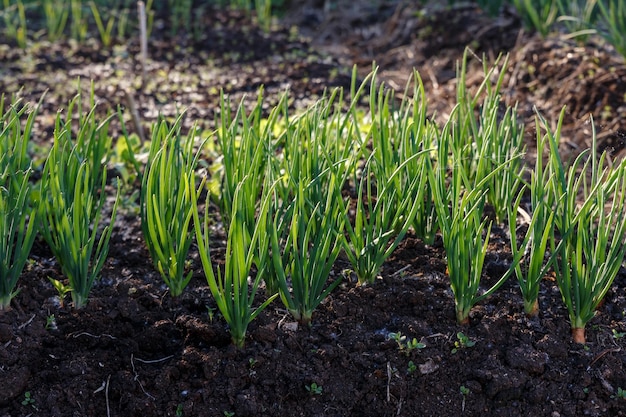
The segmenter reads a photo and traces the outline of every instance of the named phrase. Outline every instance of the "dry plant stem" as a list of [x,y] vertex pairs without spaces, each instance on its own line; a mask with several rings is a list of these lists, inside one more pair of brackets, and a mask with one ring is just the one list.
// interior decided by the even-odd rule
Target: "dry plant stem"
[[142,0],[137,3],[139,17],[140,27],[140,37],[141,51],[142,73],[142,85],[145,85],[146,80],[147,64],[147,32],[146,15],[145,4]]

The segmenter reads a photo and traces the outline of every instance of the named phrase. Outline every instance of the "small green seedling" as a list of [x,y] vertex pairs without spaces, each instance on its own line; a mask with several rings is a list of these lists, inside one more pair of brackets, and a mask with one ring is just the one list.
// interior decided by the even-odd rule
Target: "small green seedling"
[[314,382],[309,385],[306,385],[305,387],[308,392],[312,395],[321,395],[323,391],[323,389],[321,385],[318,385]]
[[224,411],[223,412],[224,416],[227,417],[232,417],[236,414],[234,412]]
[[464,348],[469,348],[474,346],[476,341],[472,341],[468,336],[464,335],[464,333],[460,332],[457,333],[457,338],[458,340],[454,342],[454,347],[452,350],[452,354],[456,353],[459,349]]
[[176,417],[183,417],[183,406],[182,404],[178,404],[177,409],[176,407],[175,413]]
[[207,306],[208,317],[211,324],[213,323],[213,320],[215,316],[215,311],[216,309],[209,306]]
[[70,293],[72,289],[70,285],[66,285],[61,282],[61,281],[48,277],[49,280],[57,291],[58,293],[60,303],[63,308],[64,304],[65,296],[69,293]]
[[404,352],[408,356],[414,349],[423,349],[426,345],[420,342],[418,342],[416,338],[409,339],[404,335],[400,332],[395,333],[389,333],[388,338],[392,340],[396,341],[400,350]]
[[47,315],[45,328],[47,330],[57,330],[57,326],[54,314]]
[[617,392],[617,398],[622,399],[626,399],[626,390],[625,390],[620,387],[618,387]]
[[36,409],[35,405],[35,401],[32,397],[30,391],[26,391],[24,394],[24,400],[22,401],[22,405],[26,406],[30,406],[29,405],[33,408]]
[[412,361],[409,361],[407,369],[407,373],[409,374],[413,374],[417,369],[417,368],[416,364]]
[[462,412],[464,412],[466,399],[467,395],[470,393],[470,389],[466,387],[463,385],[461,385],[460,388],[460,392],[462,396]]
[[625,335],[626,337],[626,332],[619,332],[615,329],[612,329],[613,337],[613,338],[617,340],[622,339]]

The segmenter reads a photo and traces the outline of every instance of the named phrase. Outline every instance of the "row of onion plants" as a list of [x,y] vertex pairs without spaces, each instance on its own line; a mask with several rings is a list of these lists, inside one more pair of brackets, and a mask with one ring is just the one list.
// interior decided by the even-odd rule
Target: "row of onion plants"
[[[538,113],[536,123],[538,156],[533,168],[524,166],[523,125],[517,121],[514,108],[501,109],[500,89],[506,68],[506,59],[484,68],[484,80],[473,93],[465,87],[466,56],[458,68],[457,104],[441,127],[429,119],[423,83],[416,72],[400,101],[378,81],[375,68],[360,85],[354,76],[350,90],[334,89],[305,111],[292,115],[287,92],[264,119],[262,90],[251,112],[241,102],[236,108],[223,96],[215,131],[202,139],[195,128],[181,136],[181,117],[170,123],[160,119],[155,125],[145,168],[134,156],[129,140],[127,150],[141,180],[140,208],[143,236],[155,267],[174,296],[181,295],[194,273],[188,255],[197,248],[208,286],[237,346],[243,345],[248,324],[277,298],[298,322],[310,324],[315,310],[343,278],[334,267],[342,254],[350,264],[359,285],[373,284],[384,264],[410,229],[429,244],[438,233],[442,238],[458,323],[467,323],[472,307],[492,294],[513,275],[517,277],[527,315],[537,314],[539,284],[550,269],[555,273],[576,341],[584,342],[584,328],[612,284],[626,253],[626,216],[623,207],[626,191],[626,162],[610,165],[592,149],[567,166],[559,157],[560,125],[553,131]],[[111,139],[107,133],[110,119],[96,120],[93,101],[85,113],[79,96],[69,104],[66,117],[58,116],[53,141],[37,191],[30,196],[29,163],[24,154],[35,112],[28,115],[14,103],[2,117],[2,166],[3,258],[0,280],[2,306],[7,308],[36,233],[40,231],[59,263],[76,308],[82,308],[106,258],[119,198],[113,203],[109,222],[103,222]],[[509,227],[512,256],[508,269],[487,289],[481,283],[493,221]],[[228,237],[223,267],[212,259],[210,205],[216,205]],[[220,156],[209,166],[203,157],[212,143]],[[256,300],[263,283],[265,299]],[[492,206],[494,215],[486,216],[485,207]]]

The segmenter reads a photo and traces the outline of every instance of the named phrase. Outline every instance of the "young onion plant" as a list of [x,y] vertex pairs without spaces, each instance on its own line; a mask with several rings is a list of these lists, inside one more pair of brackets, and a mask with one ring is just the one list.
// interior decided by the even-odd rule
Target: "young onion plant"
[[265,270],[264,265],[257,265],[256,277],[251,277],[252,269],[257,252],[257,245],[261,234],[266,232],[267,217],[271,201],[272,187],[268,187],[264,192],[258,215],[254,222],[253,233],[249,234],[250,226],[246,217],[246,208],[256,196],[247,194],[245,182],[254,182],[259,180],[251,176],[244,177],[234,192],[232,214],[229,225],[224,269],[215,271],[210,257],[208,201],[205,201],[204,219],[200,220],[198,204],[198,196],[205,184],[204,179],[201,183],[199,189],[195,190],[195,176],[193,171],[189,177],[186,172],[183,176],[188,179],[188,184],[192,197],[194,227],[201,261],[210,290],[220,312],[228,324],[233,344],[238,347],[243,347],[248,326],[279,294],[273,294],[258,306],[254,307],[255,298]]
[[558,153],[558,139],[565,109],[563,109],[555,134],[550,133],[544,120],[550,143],[550,167],[555,175],[552,184],[553,199],[557,201],[555,224],[562,240],[557,246],[555,238],[551,239],[551,250],[558,253],[558,259],[553,264],[562,298],[568,310],[573,340],[582,344],[586,343],[585,326],[596,315],[596,310],[612,284],[623,262],[626,251],[626,213],[624,209],[626,202],[626,162],[622,161],[616,168],[610,169],[605,167],[605,152],[599,158],[596,152],[596,142],[595,127],[592,120],[592,147],[590,151],[581,153],[566,171]]
[[[419,203],[421,177],[415,177],[405,185],[409,190],[399,191],[393,181],[403,172],[404,164],[400,166],[388,179],[380,174],[379,162],[370,157],[366,164],[365,170],[358,189],[355,216],[354,227],[346,220],[346,232],[347,238],[343,239],[345,253],[356,273],[359,284],[370,284],[374,282],[382,265],[398,246],[406,234],[419,207]],[[422,154],[416,154],[414,158],[420,158]],[[377,190],[375,194],[373,188]]]
[[[544,170],[542,157],[547,138],[546,136],[541,137],[541,131],[538,119],[536,119],[537,145],[537,156],[534,171],[531,172],[530,188],[531,208],[531,216],[520,205],[526,191],[526,185],[520,191],[513,205],[509,210],[509,227],[512,253],[516,258],[522,255],[520,261],[515,267],[515,271],[523,299],[525,314],[530,317],[536,316],[539,312],[538,296],[541,282],[553,260],[554,256],[545,261],[549,241],[554,238],[554,227],[555,205],[550,189],[551,178],[549,170]],[[523,213],[528,221],[526,233],[519,245],[516,234],[517,213]]]
[[356,69],[353,74],[349,101],[345,99],[343,90],[335,89],[302,114],[289,120],[284,132],[274,146],[281,151],[279,163],[269,165],[269,177],[277,182],[272,217],[268,227],[271,238],[272,263],[282,301],[296,319],[305,324],[310,323],[313,311],[339,283],[338,279],[327,285],[332,267],[340,252],[346,212],[341,200],[341,191],[348,178],[355,172],[357,162],[365,152],[365,146],[358,138],[361,133],[360,121],[355,107],[368,86],[369,75],[357,88]]
[[[262,90],[258,92],[257,102],[251,113],[247,115],[244,101],[240,102],[233,116],[230,101],[226,99],[222,91],[220,98],[220,117],[217,138],[218,149],[222,156],[219,162],[219,168],[216,173],[221,182],[217,199],[221,214],[225,224],[229,224],[232,218],[232,210],[238,209],[238,216],[243,216],[247,219],[246,224],[252,225],[259,204],[265,170],[264,166],[268,149],[268,124],[262,126],[262,116],[263,94]],[[235,190],[243,186],[248,187],[244,191],[249,197],[242,201],[248,206],[237,207],[234,203]],[[254,177],[257,181],[242,181],[247,177]]]
[[624,57],[626,57],[626,39],[624,35],[626,32],[626,5],[623,1],[617,0],[606,0],[604,1],[598,1],[597,3],[601,13],[601,19],[603,27],[599,32],[615,49],[619,53]]
[[[284,137],[289,126],[285,127],[281,124],[288,118],[288,95],[284,93],[279,102],[271,111],[267,119],[262,119],[263,99],[263,90],[258,93],[256,104],[250,113],[246,115],[245,102],[241,101],[234,115],[231,113],[230,102],[221,94],[221,114],[220,123],[217,133],[217,143],[222,155],[218,162],[219,168],[215,171],[220,180],[220,186],[214,187],[220,191],[217,200],[224,223],[229,225],[232,215],[232,210],[237,209],[238,216],[242,217],[250,235],[254,235],[255,220],[260,203],[264,179],[267,172],[272,177],[273,170],[266,168],[272,165],[276,166],[279,161],[276,157],[281,139],[277,139],[276,136]],[[268,259],[269,240],[267,235],[261,235],[255,264],[266,266],[269,270],[263,274],[267,291],[272,294],[277,293],[278,287],[275,281],[275,274],[271,273],[272,264]],[[249,197],[239,203],[244,206],[235,206],[234,195],[237,188],[242,188],[240,192]],[[255,178],[255,181],[243,180],[245,178]],[[274,179],[281,177],[280,172]]]
[[[413,90],[412,99],[408,99],[411,79],[407,84],[399,112],[397,134],[402,138],[400,152],[405,163],[404,176],[405,182],[415,178],[419,178],[417,186],[418,192],[415,197],[418,206],[415,214],[412,218],[412,226],[415,234],[427,244],[433,244],[438,228],[436,210],[433,200],[433,190],[428,178],[428,167],[433,165],[433,159],[436,155],[436,148],[434,144],[437,127],[427,118],[427,101],[423,84],[418,72],[413,71]],[[402,184],[402,190],[409,192],[410,188]],[[419,153],[424,153],[419,159],[412,156]],[[425,157],[429,159],[431,165],[424,162]]]
[[195,129],[192,129],[186,139],[181,138],[180,131],[182,118],[181,114],[170,127],[162,118],[154,125],[149,156],[142,181],[140,210],[143,236],[155,266],[174,297],[180,296],[192,277],[193,271],[185,271],[186,260],[193,238],[190,228],[192,216],[192,199],[187,182],[189,177],[196,167],[199,153],[194,154],[193,150]]
[[77,117],[79,124],[77,138],[72,138],[71,124],[73,111],[77,106],[80,110],[80,99],[75,99],[70,104],[66,121],[62,122],[60,114],[57,118],[53,145],[46,161],[40,185],[40,207],[41,231],[68,280],[75,309],[81,309],[87,302],[88,296],[105,262],[108,252],[108,246],[116,214],[119,197],[119,188],[112,212],[110,222],[101,230],[101,220],[106,198],[106,163],[105,158],[110,148],[110,139],[107,134],[109,118],[100,124],[95,117],[94,106],[86,117],[79,109]]
[[[477,303],[489,296],[499,288],[514,271],[514,266],[522,255],[514,258],[510,268],[498,281],[485,291],[479,293],[482,271],[488,244],[491,225],[482,219],[487,192],[485,186],[493,175],[499,175],[501,170],[506,169],[508,160],[503,162],[476,184],[467,177],[465,170],[441,162],[451,158],[452,162],[458,161],[464,151],[451,145],[455,144],[450,139],[450,123],[446,123],[438,140],[438,165],[434,169],[429,159],[425,160],[428,165],[428,176],[433,188],[434,202],[437,209],[437,216],[447,260],[449,278],[454,296],[457,322],[461,324],[468,324],[470,309]],[[459,107],[455,107],[454,112],[459,111]],[[477,158],[485,158],[480,153]],[[451,114],[451,121],[456,115]]]
[[[376,76],[372,76],[370,95],[370,110],[373,119],[370,131],[372,139],[372,151],[365,164],[360,181],[354,179],[358,186],[354,225],[346,221],[346,237],[343,241],[345,253],[357,276],[359,284],[373,283],[382,265],[398,246],[413,223],[417,212],[424,205],[423,185],[427,177],[424,170],[419,169],[421,158],[431,150],[418,151],[420,138],[414,135],[409,126],[408,100],[406,94],[399,112],[394,112],[390,105],[391,93],[383,94],[383,85],[376,91]],[[346,213],[349,207],[343,207]]]
[[[105,202],[106,170],[102,176],[98,192],[93,192],[92,181],[99,169],[92,166],[88,160],[78,153],[78,148],[66,142],[60,147],[59,138],[55,136],[55,142],[46,161],[40,187],[41,203],[40,207],[41,231],[68,281],[75,309],[84,307],[92,287],[104,265],[108,252],[109,242],[119,199],[119,189],[113,208],[109,224],[100,232],[100,223]],[[68,178],[69,172],[76,173],[74,177]]]
[[[523,139],[523,127],[516,119],[516,108],[507,107],[506,110],[501,109],[502,101],[499,93],[507,67],[508,56],[500,66],[500,57],[490,69],[483,59],[484,79],[475,94],[471,94],[466,90],[467,57],[468,51],[466,50],[460,68],[457,72],[458,85],[457,90],[458,110],[455,114],[455,124],[451,130],[453,139],[452,144],[458,154],[457,161],[466,172],[467,176],[477,184],[485,177],[491,178],[484,184],[487,201],[494,209],[496,221],[500,223],[504,222],[522,183],[522,157],[524,152]],[[489,174],[498,166],[501,172],[495,176]],[[484,96],[480,110],[478,109],[479,101]],[[474,116],[479,111],[479,117]]]
[[[273,221],[268,222],[271,239],[271,247],[272,259],[279,287],[279,292],[282,302],[295,319],[304,324],[310,324],[314,310],[340,282],[339,277],[327,285],[333,265],[337,258],[342,247],[341,241],[345,219],[345,214],[342,209],[340,190],[333,173],[327,172],[322,175],[331,175],[326,199],[319,201],[308,199],[309,193],[306,189],[314,184],[299,184],[295,198],[283,217],[275,216]],[[288,224],[288,235],[285,242],[279,242],[280,222]]]
[[8,309],[12,299],[17,293],[15,286],[27,260],[37,232],[36,208],[30,203],[31,191],[31,186],[29,182],[31,171],[30,162],[27,155],[27,148],[34,120],[38,107],[29,113],[24,123],[24,116],[30,107],[24,106],[18,110],[21,103],[15,100],[4,113],[4,95],[0,100],[0,153],[0,307],[0,311]]

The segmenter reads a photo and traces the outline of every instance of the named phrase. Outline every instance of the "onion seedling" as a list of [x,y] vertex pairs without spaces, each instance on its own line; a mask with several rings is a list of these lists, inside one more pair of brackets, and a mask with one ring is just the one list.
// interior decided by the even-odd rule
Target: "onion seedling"
[[39,106],[29,113],[22,129],[23,116],[29,109],[28,105],[17,110],[21,103],[17,101],[13,102],[8,110],[4,113],[4,95],[0,99],[0,155],[0,311],[8,309],[12,299],[17,293],[15,286],[27,260],[37,232],[37,223],[36,208],[30,203],[31,187],[29,180],[32,171],[27,154],[27,148],[35,116]]
[[[277,275],[280,296],[285,306],[295,319],[304,324],[310,324],[314,310],[339,283],[341,278],[338,278],[326,286],[334,263],[341,249],[341,237],[345,220],[341,207],[339,189],[335,184],[336,180],[332,174],[326,199],[316,203],[306,198],[308,193],[303,184],[299,185],[296,196],[291,206],[285,213],[285,220],[275,216],[274,222],[269,222],[274,270]],[[278,238],[279,222],[291,219],[287,238],[281,251]],[[291,288],[287,285],[290,280]]]
[[265,233],[265,227],[271,199],[272,187],[268,187],[262,199],[258,216],[253,229],[253,235],[249,233],[250,225],[246,224],[245,207],[250,204],[247,200],[255,197],[245,193],[246,186],[244,181],[258,181],[253,177],[245,177],[234,192],[232,214],[228,230],[228,234],[225,263],[223,273],[220,269],[214,272],[209,250],[209,228],[208,201],[205,201],[204,220],[200,220],[198,205],[198,195],[205,185],[205,180],[202,181],[198,190],[195,189],[195,176],[192,172],[190,177],[185,174],[192,197],[194,226],[200,257],[208,284],[220,312],[229,326],[232,341],[235,346],[240,347],[244,345],[248,324],[275,299],[278,294],[269,297],[259,306],[253,307],[257,291],[262,279],[262,272],[266,268],[257,265],[257,277],[251,278],[252,284],[248,284],[257,250],[257,246],[260,234]]
[[[354,227],[346,220],[346,237],[343,241],[344,251],[357,276],[359,284],[373,283],[382,265],[398,246],[406,234],[419,207],[419,186],[422,181],[421,177],[414,177],[407,183],[403,185],[404,190],[400,190],[395,182],[396,178],[400,176],[409,160],[402,164],[387,178],[383,177],[384,173],[380,162],[370,157],[366,164],[364,175],[361,180],[358,191]],[[422,157],[422,153],[413,155],[411,159]],[[378,194],[374,195],[372,190],[376,186]],[[375,180],[377,185],[372,185]]]
[[623,34],[626,33],[626,4],[620,0],[606,0],[604,1],[597,1],[598,6],[602,17],[601,18],[605,30],[599,30],[600,34],[614,47],[617,52],[626,58],[626,39]]
[[[394,112],[390,104],[392,97],[391,93],[383,94],[384,86],[376,89],[375,72],[372,78],[370,92],[370,110],[373,119],[370,131],[372,139],[372,151],[363,168],[360,181],[354,180],[358,184],[354,225],[346,221],[346,237],[343,241],[344,251],[357,276],[359,284],[373,283],[382,265],[398,246],[414,221],[417,211],[424,206],[423,186],[427,179],[426,171],[420,165],[423,156],[430,152],[430,149],[420,150],[421,138],[413,134],[421,131],[421,126],[412,126],[410,121],[417,123],[424,123],[423,112],[410,118],[408,99],[404,98],[399,112]],[[344,211],[348,212],[348,207],[344,207]],[[421,100],[419,95],[415,100]]]
[[[544,262],[550,239],[553,239],[554,229],[554,203],[549,190],[551,181],[550,170],[544,170],[542,160],[546,137],[541,138],[541,131],[538,119],[536,119],[537,145],[537,156],[534,171],[531,172],[530,190],[532,215],[526,214],[520,206],[526,187],[523,187],[509,212],[509,227],[512,253],[516,258],[521,256],[521,262],[515,265],[515,272],[522,295],[524,306],[524,310],[527,316],[536,316],[539,310],[538,298],[540,283],[554,259],[554,255],[546,262]],[[525,213],[526,217],[530,219],[526,233],[520,245],[518,245],[516,233],[516,213]]]
[[[624,209],[626,202],[626,162],[622,161],[618,166],[612,169],[604,168],[605,152],[598,158],[596,151],[596,140],[595,127],[592,118],[592,147],[590,151],[581,153],[566,172],[558,152],[558,139],[565,109],[563,109],[554,135],[550,133],[544,120],[550,142],[550,166],[554,173],[554,180],[552,184],[554,199],[558,202],[555,217],[555,224],[561,236],[561,241],[557,246],[555,238],[551,239],[551,250],[558,253],[559,259],[553,264],[562,298],[567,308],[574,341],[582,344],[586,343],[585,326],[596,315],[596,310],[612,284],[623,262],[626,251],[626,213]],[[590,180],[586,177],[590,170]]]
[[[457,71],[457,90],[458,110],[451,115],[452,126],[450,130],[451,146],[455,155],[455,162],[465,171],[468,178],[476,184],[486,177],[491,178],[482,185],[486,191],[486,200],[494,209],[496,221],[500,223],[504,221],[522,183],[522,158],[524,150],[523,141],[523,127],[516,119],[516,108],[507,107],[505,111],[501,110],[502,100],[499,92],[506,72],[508,56],[500,66],[500,56],[490,69],[483,58],[483,81],[475,93],[471,94],[467,91],[466,84],[468,50],[466,50],[461,64]],[[500,171],[498,175],[489,175],[497,166]],[[478,108],[479,100],[484,93],[485,97],[479,110]],[[494,83],[490,81],[499,72]]]
[[193,149],[195,128],[191,130],[186,140],[182,140],[180,133],[182,118],[181,114],[170,128],[162,118],[153,126],[153,132],[148,160],[142,180],[140,207],[142,232],[155,267],[170,290],[173,297],[180,296],[192,277],[193,270],[185,274],[185,263],[193,238],[190,228],[192,216],[192,202],[187,181],[197,164],[199,152],[194,155]]
[[[222,155],[216,174],[221,179],[220,192],[216,199],[223,219],[226,225],[230,223],[232,216],[231,210],[235,209],[234,194],[237,188],[245,185],[249,188],[244,191],[251,198],[247,198],[241,203],[247,203],[247,206],[238,207],[239,214],[249,220],[245,223],[252,225],[258,205],[264,178],[264,166],[269,145],[267,124],[265,130],[261,125],[263,94],[262,90],[258,92],[257,103],[250,115],[246,115],[243,101],[238,105],[235,115],[231,115],[230,101],[226,99],[222,91],[220,98],[220,122],[217,132],[217,138],[218,148]],[[243,181],[243,177],[253,176],[257,181]]]
[[[39,207],[40,229],[53,254],[59,263],[63,273],[68,279],[75,308],[80,309],[86,304],[89,293],[103,266],[108,253],[108,247],[119,201],[119,185],[109,224],[101,230],[99,229],[106,197],[106,160],[110,151],[111,141],[108,135],[108,118],[101,122],[96,121],[92,90],[91,98],[92,108],[86,116],[82,113],[80,95],[69,103],[65,123],[58,114],[55,125],[54,142],[45,164],[39,191],[41,200]],[[77,137],[73,140],[71,125],[73,112],[77,108],[78,130]]]
[[557,3],[553,0],[512,0],[513,5],[521,16],[526,26],[529,28],[537,30],[544,39],[548,34],[558,15],[558,8]]
[[[42,205],[41,203],[42,232],[70,285],[72,299],[77,310],[86,304],[89,293],[104,264],[108,251],[108,246],[119,200],[119,189],[112,212],[110,223],[103,230],[98,240],[97,236],[106,195],[102,190],[99,196],[90,193],[89,187],[92,176],[91,166],[87,162],[79,163],[75,152],[65,149],[65,153],[69,154],[67,158],[51,153],[46,163],[41,183]],[[66,167],[78,164],[77,177],[70,181],[75,183],[72,190],[67,188]],[[104,191],[106,183],[106,173],[102,178],[101,187]],[[68,194],[72,195],[72,199],[66,198]]]
[[[514,257],[512,264],[505,274],[491,287],[481,294],[479,292],[482,270],[487,250],[491,225],[482,217],[486,194],[485,185],[493,175],[498,175],[500,171],[506,167],[507,160],[495,168],[479,182],[474,185],[463,169],[454,169],[448,170],[442,161],[447,161],[449,157],[448,153],[450,129],[449,122],[444,128],[438,140],[438,165],[434,169],[430,160],[426,158],[429,180],[433,188],[434,202],[437,209],[437,216],[447,258],[448,272],[455,301],[456,316],[458,324],[467,324],[469,320],[469,312],[475,304],[489,296],[503,284],[514,271],[515,266],[521,256]],[[452,147],[452,160],[456,162],[464,150]],[[451,179],[447,174],[451,171]]]

